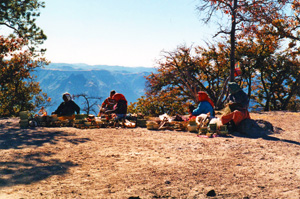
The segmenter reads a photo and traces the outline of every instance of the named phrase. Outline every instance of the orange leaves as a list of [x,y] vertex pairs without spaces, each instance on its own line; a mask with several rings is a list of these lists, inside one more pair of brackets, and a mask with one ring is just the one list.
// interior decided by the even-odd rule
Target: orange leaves
[[277,26],[279,26],[283,24],[284,23],[284,19],[275,19],[272,21],[272,25]]
[[296,9],[300,8],[300,4],[299,0],[294,0],[291,6],[291,8],[295,10]]
[[211,0],[211,5],[217,4],[217,0]]
[[27,45],[27,41],[22,39],[16,38],[5,38],[2,36],[0,36],[0,67],[1,65],[0,73],[1,77],[0,82],[0,87],[1,91],[5,91],[6,94],[0,95],[0,104],[2,105],[0,108],[0,116],[6,115],[7,116],[16,115],[18,111],[28,109],[26,110],[31,110],[35,107],[32,102],[33,98],[41,92],[39,85],[34,82],[34,77],[30,74],[35,68],[40,66],[44,63],[45,59],[43,58],[35,58],[31,52],[27,50],[22,49]]
[[27,43],[26,40],[19,38],[11,38],[3,37],[1,34],[0,36],[0,54],[2,55],[7,53],[11,53],[19,49]]
[[[194,48],[178,47],[174,52],[166,52],[164,59],[159,63],[158,72],[157,74],[152,74],[147,77],[148,83],[148,91],[145,98],[140,99],[141,103],[136,104],[138,108],[143,109],[142,100],[143,102],[145,100],[149,103],[143,103],[150,106],[156,110],[161,111],[166,111],[171,114],[182,113],[188,109],[182,109],[192,103],[196,104],[198,101],[197,92],[201,90],[207,91],[212,99],[221,103],[224,97],[221,93],[223,86],[223,82],[228,75],[228,60],[229,52],[227,44],[218,43],[217,45],[212,45],[207,48],[200,47],[200,46]],[[167,112],[159,112],[162,114]]]

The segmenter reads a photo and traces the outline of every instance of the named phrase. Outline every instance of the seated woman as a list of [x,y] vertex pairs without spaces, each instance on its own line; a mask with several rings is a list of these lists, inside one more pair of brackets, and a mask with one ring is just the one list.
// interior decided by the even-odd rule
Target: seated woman
[[214,108],[214,104],[212,100],[211,100],[206,92],[202,91],[201,91],[199,92],[198,93],[199,103],[197,108],[191,111],[191,117],[200,115],[201,114],[205,114],[210,113],[210,116],[213,117],[215,116]]
[[232,122],[232,125],[236,125],[235,126],[239,125],[242,120],[246,119],[250,119],[250,116],[248,110],[249,103],[249,99],[247,95],[239,86],[236,82],[229,82],[228,84],[229,92],[230,92],[228,105],[231,111],[231,112],[222,116],[221,119],[222,123],[225,124]]
[[76,111],[78,115],[80,112],[80,108],[72,99],[70,94],[68,93],[64,93],[63,96],[64,103],[63,101],[59,106],[52,114],[57,114],[57,116],[61,117],[65,117],[65,119],[73,119],[75,117],[74,115]]

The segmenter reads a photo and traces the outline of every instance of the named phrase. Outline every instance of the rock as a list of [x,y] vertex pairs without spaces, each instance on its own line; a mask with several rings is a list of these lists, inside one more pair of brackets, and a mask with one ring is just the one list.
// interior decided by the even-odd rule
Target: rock
[[165,184],[171,184],[171,182],[169,181],[165,181]]
[[217,195],[216,194],[214,190],[210,190],[206,195],[209,197],[213,197]]
[[244,135],[255,138],[262,137],[269,134],[273,133],[274,131],[273,125],[269,122],[263,120],[259,120],[245,119],[236,127],[238,132]]

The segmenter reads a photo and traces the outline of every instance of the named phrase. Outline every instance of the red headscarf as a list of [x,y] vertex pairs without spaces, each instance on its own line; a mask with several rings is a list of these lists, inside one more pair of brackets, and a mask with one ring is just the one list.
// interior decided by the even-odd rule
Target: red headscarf
[[126,101],[127,104],[127,101],[125,97],[123,94],[119,93],[115,93],[112,97],[112,100],[116,100],[114,101],[119,102],[121,100],[122,100]]
[[209,97],[207,93],[203,91],[199,91],[198,94],[199,102],[206,101],[208,101],[212,106],[213,107],[214,107],[214,103],[213,102]]

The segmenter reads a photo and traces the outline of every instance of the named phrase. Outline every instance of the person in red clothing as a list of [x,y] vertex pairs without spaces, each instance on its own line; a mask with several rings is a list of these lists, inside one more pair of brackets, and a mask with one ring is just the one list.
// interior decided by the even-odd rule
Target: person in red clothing
[[115,102],[116,101],[112,100],[112,96],[116,93],[115,90],[113,90],[110,92],[110,96],[105,99],[102,104],[100,108],[100,110],[98,114],[98,116],[101,116],[101,114],[108,110],[113,110],[115,103]]
[[237,129],[236,128],[240,123],[242,121],[245,119],[250,119],[250,115],[248,111],[249,101],[249,99],[247,95],[239,86],[236,82],[230,82],[229,81],[228,86],[230,92],[228,105],[231,111],[232,112],[222,115],[221,120],[223,125],[228,124],[232,125],[233,130]]
[[116,93],[112,96],[112,100],[113,100],[117,103],[121,101],[124,101],[127,105],[127,101],[124,95],[120,93]]
[[127,113],[127,101],[124,95],[120,93],[115,93],[112,97],[113,102],[114,100],[115,105],[113,110],[109,110],[105,112],[108,113],[115,113],[117,115],[116,120],[119,120],[125,118],[125,117]]

